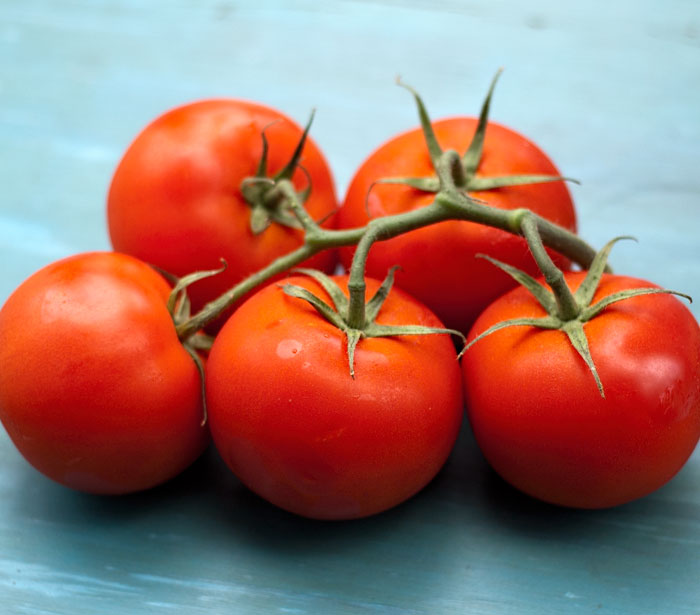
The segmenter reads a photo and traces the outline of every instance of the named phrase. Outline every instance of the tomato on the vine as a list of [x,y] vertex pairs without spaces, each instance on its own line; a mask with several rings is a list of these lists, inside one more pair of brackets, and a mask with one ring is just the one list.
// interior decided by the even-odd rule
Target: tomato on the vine
[[[323,155],[311,138],[305,138],[304,130],[280,112],[256,103],[230,99],[215,99],[188,104],[169,111],[152,122],[140,133],[126,151],[113,177],[108,196],[109,232],[114,250],[130,254],[177,276],[218,267],[222,257],[229,267],[223,274],[203,280],[189,290],[194,311],[222,294],[239,281],[301,245],[303,235],[279,195],[271,194],[273,178],[291,162],[297,145],[304,146],[289,175],[312,218],[319,220],[331,215],[337,207],[332,175]],[[335,266],[335,255],[327,250],[309,259],[306,265],[329,271]]]
[[[208,360],[207,395],[210,426],[214,442],[227,465],[250,489],[277,506],[303,516],[322,519],[346,519],[367,516],[393,507],[419,491],[442,467],[456,439],[463,414],[460,374],[454,347],[447,334],[362,338],[354,352],[354,378],[349,374],[346,334],[319,315],[309,303],[288,295],[275,283],[256,293],[235,312],[217,336]],[[390,292],[377,317],[377,324],[441,326],[432,312],[396,288]],[[291,277],[288,283],[309,290],[328,303],[329,296],[316,280],[308,277]],[[346,276],[332,278],[347,293]],[[367,279],[368,291],[376,291],[380,282]]]
[[[505,327],[484,337],[466,351],[462,363],[467,411],[476,440],[489,463],[507,482],[530,495],[557,505],[586,508],[610,507],[639,498],[661,487],[679,471],[700,439],[700,330],[691,312],[676,298],[664,293],[631,297],[609,305],[583,325],[591,355],[604,390],[604,397],[597,387],[590,369],[561,330],[545,330],[526,325]],[[544,316],[543,306],[524,288],[517,288],[495,301],[480,315],[469,336],[470,341],[501,321]],[[620,291],[655,286],[627,276],[604,274],[592,300],[597,301]],[[564,275],[572,291],[580,286],[585,274],[574,272]]]
[[203,424],[202,384],[196,364],[178,339],[172,319],[166,305],[170,290],[168,283],[150,267],[130,256],[113,253],[87,253],[58,261],[36,272],[15,290],[0,311],[0,419],[17,448],[35,468],[53,480],[74,489],[101,494],[119,494],[146,489],[172,478],[193,462],[209,442],[209,431]]
[[[377,278],[391,266],[399,264],[403,267],[396,277],[396,284],[431,308],[446,326],[467,332],[480,312],[492,301],[515,285],[511,279],[485,262],[475,259],[476,254],[485,253],[534,274],[537,270],[523,239],[501,230],[472,222],[452,220],[416,230],[373,245],[367,261],[367,274]],[[392,138],[383,144],[362,163],[352,180],[337,218],[338,227],[345,228],[364,225],[372,218],[410,211],[430,203],[436,195],[405,185],[375,183],[386,178],[435,178],[435,172],[422,129],[416,128]],[[540,175],[559,176],[559,172],[547,156],[529,139],[505,127],[490,121],[485,133],[482,152],[474,178],[478,182],[484,179],[513,175]],[[526,208],[572,231],[576,228],[575,210],[568,189],[562,181],[521,185],[511,185],[483,191],[467,191],[469,195],[497,208],[506,209]],[[442,148],[464,152],[472,142],[478,125],[477,118],[458,117],[434,122],[432,126]],[[340,254],[343,265],[348,268],[355,248],[342,248]],[[554,257],[561,266],[568,262],[561,257]]]

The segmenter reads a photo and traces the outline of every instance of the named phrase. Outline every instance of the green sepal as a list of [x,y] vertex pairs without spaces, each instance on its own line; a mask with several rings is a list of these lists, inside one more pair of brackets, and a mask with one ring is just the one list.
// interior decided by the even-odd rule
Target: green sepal
[[148,265],[163,277],[171,284],[174,286],[179,280],[178,276],[167,271],[157,266],[157,265],[150,264]]
[[274,124],[279,120],[275,120],[263,128],[261,132],[262,144],[262,151],[260,160],[257,168],[255,177],[262,178],[267,178],[267,166],[269,150],[269,143],[266,136],[265,132],[270,125]]
[[[224,259],[220,259],[223,266],[218,269],[195,272],[179,278],[159,269],[160,273],[174,285],[166,302],[166,306],[176,327],[190,318],[191,304],[187,292],[189,286],[201,280],[224,272],[228,266]],[[208,352],[212,347],[214,338],[204,333],[197,331],[194,333],[180,339],[183,347],[193,360],[200,376],[200,390],[203,412],[201,427],[205,426],[208,420],[205,390],[205,370],[202,360],[197,351],[200,350]]]
[[250,230],[254,235],[258,235],[265,231],[268,228],[272,221],[272,217],[267,209],[261,205],[254,205],[252,208],[249,221]]
[[251,207],[251,213],[248,227],[255,236],[264,232],[273,222],[290,228],[301,229],[302,225],[297,216],[290,212],[291,208],[287,202],[290,197],[286,196],[279,188],[280,182],[290,181],[296,169],[301,169],[306,174],[308,181],[306,187],[295,196],[304,204],[309,198],[312,188],[309,172],[300,165],[301,157],[315,113],[313,110],[298,142],[290,158],[283,168],[271,178],[267,176],[268,164],[269,144],[265,133],[267,126],[262,130],[262,152],[255,176],[242,179],[240,187],[241,193],[244,199]]
[[304,189],[297,193],[297,197],[299,201],[303,204],[307,201],[311,194],[312,188],[312,179],[310,174],[307,169],[303,165],[299,164],[298,167],[304,174],[307,180],[307,184]]
[[579,317],[581,321],[585,322],[595,317],[603,310],[610,305],[630,298],[636,296],[655,294],[670,294],[682,297],[692,303],[692,297],[686,294],[677,291],[659,288],[640,288],[624,290],[607,296],[598,301],[598,302],[583,309]]
[[347,351],[349,367],[349,372],[352,379],[355,379],[354,360],[355,350],[359,341],[365,335],[361,330],[348,328],[345,331],[347,342]]
[[328,294],[333,302],[335,309],[343,318],[347,318],[348,308],[348,299],[336,282],[326,274],[318,270],[309,268],[293,268],[291,272],[306,275],[317,281]]
[[582,308],[589,306],[597,289],[607,265],[608,258],[613,246],[619,241],[625,239],[630,239],[636,241],[636,238],[629,236],[618,236],[609,241],[596,254],[583,281],[574,294],[575,299]]
[[395,271],[400,268],[397,264],[390,268],[388,273],[384,280],[371,299],[366,303],[365,310],[365,319],[366,323],[374,323],[379,311],[384,303],[394,283]]
[[572,320],[562,323],[561,330],[565,332],[572,345],[584,361],[594,378],[601,397],[605,398],[603,385],[592,357],[590,351],[587,338],[583,328],[583,323],[578,320]]
[[397,177],[395,178],[384,178],[374,181],[375,184],[405,185],[418,190],[426,192],[437,193],[440,189],[440,180],[436,177]]
[[561,320],[553,316],[547,316],[543,317],[528,317],[511,319],[497,323],[484,331],[464,346],[463,350],[459,354],[459,358],[476,343],[486,337],[497,331],[508,327],[519,326],[529,326],[551,330],[560,328],[562,324]]
[[[251,205],[254,212],[256,208],[264,209],[272,221],[284,226],[295,228],[303,228],[290,203],[290,198],[282,187],[282,182],[264,190]],[[294,191],[294,196],[297,201],[301,199],[300,195]],[[287,182],[291,184],[288,180],[281,180]]]
[[201,350],[206,352],[210,351],[214,343],[215,337],[202,332],[198,332],[198,333],[192,336],[188,340],[188,345],[192,348],[197,350]]
[[[251,211],[249,221],[249,228],[254,235],[258,235],[268,228],[271,222],[271,214],[267,207],[264,206],[262,200],[264,195],[275,186],[274,181],[266,177],[255,176],[255,177],[244,178],[241,183],[240,189],[244,199],[251,206]],[[265,163],[261,166],[266,167]]]
[[556,300],[552,292],[545,287],[527,273],[515,267],[484,254],[477,254],[476,257],[485,259],[512,277],[517,282],[529,291],[548,314],[555,314],[557,307]]
[[176,325],[189,317],[190,305],[186,291],[189,286],[197,281],[223,273],[227,269],[227,264],[225,260],[221,259],[222,266],[218,269],[201,271],[192,273],[177,279],[175,284],[170,293],[166,303],[166,307],[171,315]]
[[365,337],[371,338],[380,337],[394,337],[408,335],[419,335],[440,334],[453,335],[460,338],[463,344],[467,342],[463,333],[457,330],[453,329],[438,327],[431,327],[420,325],[386,325],[371,323],[364,331]]
[[347,341],[347,352],[350,377],[355,378],[354,359],[357,345],[362,338],[390,337],[408,335],[446,334],[458,336],[462,341],[466,341],[464,335],[457,330],[419,325],[393,325],[377,324],[375,320],[388,296],[393,285],[395,272],[399,267],[394,265],[390,270],[380,286],[365,306],[365,322],[362,328],[351,327],[348,323],[349,299],[332,278],[317,270],[302,268],[296,268],[291,271],[308,275],[318,282],[331,298],[334,304],[334,308],[305,288],[288,283],[280,286],[288,296],[305,300],[325,319],[345,334]]
[[278,207],[276,209],[272,210],[271,219],[278,224],[289,228],[302,229],[303,227],[298,218],[293,213],[289,213],[289,209]]
[[[571,344],[584,361],[593,376],[601,396],[605,397],[602,383],[591,355],[583,326],[580,308],[576,318],[564,321],[559,316],[559,309],[554,295],[533,278],[521,270],[484,255],[477,255],[488,260],[510,275],[523,286],[528,289],[533,296],[549,315],[541,318],[523,318],[507,320],[494,325],[478,336],[467,345],[465,350],[471,347],[476,341],[505,327],[521,325],[550,329],[558,329],[566,333]],[[607,257],[603,248],[603,254],[596,264],[596,269],[600,268],[600,261],[604,270]],[[600,278],[600,274],[595,282],[596,287]],[[581,309],[581,304],[577,302]]]
[[314,221],[315,225],[319,226],[323,225],[326,221],[336,214],[339,210],[339,208],[335,208],[322,216],[318,219]]
[[[499,69],[494,76],[481,109],[474,135],[465,153],[460,159],[458,153],[455,162],[457,166],[451,170],[454,184],[461,191],[467,192],[486,191],[511,186],[539,184],[560,181],[571,181],[578,184],[576,180],[567,177],[541,174],[519,174],[491,177],[476,177],[476,173],[482,158],[492,96],[502,69]],[[408,90],[413,95],[417,105],[421,128],[434,169],[438,171],[438,163],[444,152],[439,144],[433,127],[421,97],[414,89],[397,79],[397,83]],[[429,193],[439,193],[443,187],[438,177],[396,177],[379,179],[374,184],[404,185]]]
[[183,343],[184,348],[194,361],[200,377],[200,393],[201,397],[203,414],[200,426],[203,427],[207,424],[208,416],[206,394],[205,375],[205,371],[203,363],[195,348],[188,343]]
[[303,132],[290,159],[284,167],[274,175],[274,179],[276,182],[282,179],[286,179],[291,180],[294,172],[299,165],[299,163],[315,114],[315,109],[312,109],[310,116],[306,124]]
[[484,139],[487,126],[491,100],[497,81],[503,69],[499,69],[493,78],[481,109],[476,130],[468,148],[462,158],[462,164],[468,177],[472,176],[476,171],[479,165],[482,155]]
[[176,325],[189,319],[191,315],[191,302],[187,293],[184,290],[180,292],[175,304],[169,311],[171,314],[173,321]]
[[576,180],[568,177],[539,174],[517,174],[515,175],[480,177],[472,176],[467,180],[466,187],[466,191],[484,191],[513,186],[530,185],[555,182],[560,181],[570,181],[574,183],[580,183]]
[[[311,179],[311,175],[304,165],[300,163],[296,166],[304,175],[306,178],[306,187],[299,192],[294,192],[297,198],[300,203],[306,203],[311,195],[311,191],[313,184]],[[288,199],[280,199],[280,204],[285,204],[286,202],[287,209],[292,209],[288,202],[291,199],[287,198]],[[291,178],[287,181],[291,182]]]
[[252,207],[261,199],[263,194],[275,186],[274,182],[271,178],[254,176],[252,177],[247,177],[242,180],[240,186],[241,193],[248,204]]
[[415,100],[418,110],[420,122],[423,133],[430,157],[434,167],[437,167],[438,161],[443,152],[438,142],[430,119],[424,104],[419,94],[411,87],[402,82],[399,77],[397,84],[406,89],[412,94]]
[[344,331],[348,328],[343,319],[331,306],[308,290],[299,286],[287,283],[282,286],[284,293],[291,297],[302,299],[306,301],[314,307],[319,314],[329,322],[338,328]]
[[584,324],[594,318],[610,305],[637,296],[652,294],[672,294],[693,301],[689,295],[676,291],[659,288],[646,287],[623,290],[606,296],[591,306],[591,302],[607,267],[607,261],[612,248],[620,239],[635,239],[629,236],[620,236],[611,240],[596,254],[584,279],[573,296],[577,311],[573,318],[565,319],[561,316],[554,294],[524,272],[483,254],[476,255],[486,259],[510,275],[518,282],[527,288],[549,315],[543,318],[523,318],[508,320],[494,325],[482,333],[466,345],[463,352],[484,337],[505,327],[522,325],[561,330],[566,333],[571,344],[584,361],[593,376],[601,396],[605,397],[603,385],[591,354],[584,328]]

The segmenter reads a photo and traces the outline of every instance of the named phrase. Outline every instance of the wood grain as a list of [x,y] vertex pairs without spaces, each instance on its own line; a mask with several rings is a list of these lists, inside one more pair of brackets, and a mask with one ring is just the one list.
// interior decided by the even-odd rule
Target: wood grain
[[[573,188],[583,236],[598,246],[617,234],[635,234],[640,242],[620,244],[611,257],[615,268],[700,297],[700,4],[693,0],[568,2],[499,0],[269,1],[7,0],[0,4],[0,257],[0,297],[2,301],[28,274],[52,260],[79,251],[109,248],[103,205],[110,177],[126,145],[146,123],[171,106],[203,97],[230,96],[264,101],[303,122],[313,106],[318,109],[313,133],[332,164],[341,196],[361,159],[384,139],[417,123],[412,101],[393,81],[397,73],[422,92],[433,117],[476,113],[494,70],[506,67],[493,103],[493,118],[537,140],[566,174],[583,181]],[[3,434],[0,438],[0,593],[4,612],[21,615],[95,613],[202,613],[558,615],[572,613],[697,615],[700,611],[700,458],[697,453],[674,481],[650,497],[614,510],[591,512],[561,510],[537,503],[508,488],[486,467],[466,428],[451,460],[436,480],[412,501],[378,517],[351,523],[314,523],[280,512],[251,495],[228,473],[213,450],[177,480],[150,492],[124,498],[96,498],[66,491],[30,469]]]

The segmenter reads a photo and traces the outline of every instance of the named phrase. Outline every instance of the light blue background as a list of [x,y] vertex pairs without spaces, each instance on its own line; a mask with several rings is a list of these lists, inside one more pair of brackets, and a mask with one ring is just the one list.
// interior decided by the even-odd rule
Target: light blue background
[[[532,1],[385,0],[306,2],[83,0],[1,0],[0,9],[0,301],[39,266],[74,252],[109,248],[103,207],[109,180],[123,150],[144,125],[167,108],[202,97],[227,96],[257,100],[282,110],[303,124],[313,106],[318,109],[312,133],[333,166],[340,196],[361,160],[384,139],[417,123],[409,95],[393,83],[397,73],[422,93],[433,117],[476,113],[494,70],[505,67],[494,100],[491,117],[537,140],[565,174],[582,180],[572,191],[578,207],[581,234],[597,247],[619,233],[636,235],[640,243],[620,243],[612,254],[614,268],[700,297],[700,5],[696,0]],[[317,524],[275,510],[240,487],[212,451],[182,477],[149,493],[118,499],[93,498],[61,489],[29,468],[2,433],[0,437],[0,597],[8,613],[186,613],[569,614],[700,614],[700,460],[698,453],[671,484],[646,499],[610,511],[582,512],[553,509],[512,492],[487,469],[466,430],[451,460],[436,481],[411,502],[378,517],[353,523]]]

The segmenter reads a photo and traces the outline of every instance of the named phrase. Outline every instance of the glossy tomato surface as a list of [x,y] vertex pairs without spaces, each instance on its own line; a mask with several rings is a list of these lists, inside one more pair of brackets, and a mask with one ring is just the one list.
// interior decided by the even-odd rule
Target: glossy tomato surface
[[[659,294],[634,297],[610,306],[584,325],[592,356],[604,386],[605,398],[601,397],[590,371],[561,331],[535,329],[529,326],[507,327],[480,340],[465,353],[462,364],[468,415],[477,441],[489,463],[508,483],[533,496],[558,505],[586,508],[610,507],[633,500],[656,490],[674,476],[689,457],[700,436],[700,330],[690,311],[675,297]],[[542,310],[526,290],[518,288],[493,303],[475,323],[470,339],[503,319],[542,316]],[[618,290],[654,286],[641,280],[605,274],[593,302]],[[583,274],[566,274],[572,289],[580,283]]]
[[18,450],[37,469],[55,481],[74,489],[101,494],[120,494],[149,488],[178,474],[199,455],[209,440],[208,429],[200,425],[203,415],[199,374],[191,357],[179,343],[166,303],[170,286],[148,266],[129,256],[113,253],[88,253],[58,261],[33,274],[10,296],[0,312],[0,419]]
[[[222,294],[240,280],[301,245],[302,231],[274,223],[257,236],[250,229],[250,207],[241,194],[241,181],[255,175],[262,155],[262,130],[269,142],[268,175],[273,175],[286,165],[302,135],[302,128],[279,112],[257,103],[228,99],[195,102],[170,110],[147,126],[136,138],[125,153],[113,177],[108,196],[108,220],[110,237],[115,250],[133,255],[172,274],[181,276],[197,271],[219,268],[222,257],[229,265],[225,273],[198,282],[189,290],[194,311]],[[300,163],[309,175],[297,167],[293,177],[294,185],[301,191],[311,182],[311,193],[304,206],[317,221],[333,212],[337,206],[332,176],[324,157],[312,139],[307,138]],[[306,264],[327,271],[333,268],[336,256],[327,250],[310,259]]]
[[[448,221],[411,232],[376,244],[371,248],[367,264],[367,275],[381,278],[390,266],[399,264],[403,267],[396,275],[397,284],[432,309],[447,326],[467,332],[480,312],[492,301],[515,285],[511,278],[475,255],[484,253],[536,275],[537,269],[524,241],[503,231],[464,221]],[[352,181],[338,216],[338,226],[345,228],[364,225],[371,218],[400,213],[429,204],[435,195],[399,185],[373,185],[378,179],[396,177],[434,177],[435,173],[421,130],[416,129],[394,137],[382,145],[363,162]],[[529,173],[556,175],[561,174],[546,155],[532,142],[518,133],[495,123],[489,123],[477,175],[482,177]],[[573,231],[576,227],[575,211],[568,189],[563,181],[543,184],[510,187],[471,193],[473,197],[486,201],[491,206],[503,209],[527,208]],[[433,126],[441,148],[465,152],[478,125],[476,119],[459,117],[435,122]],[[340,251],[342,264],[348,268],[355,248],[345,248]],[[559,256],[556,263],[565,267],[566,261]]]
[[[321,519],[350,519],[374,514],[396,505],[413,495],[432,479],[444,463],[456,439],[463,414],[460,373],[452,341],[445,335],[361,339],[355,353],[355,380],[350,376],[344,334],[317,314],[305,301],[287,296],[277,285],[270,285],[255,295],[237,310],[218,335],[209,357],[207,387],[210,424],[215,444],[228,466],[248,487],[277,506],[300,515]],[[439,321],[428,309],[394,288],[379,313],[377,323],[439,325]],[[326,301],[330,299],[313,279],[295,276],[289,282],[312,290]],[[375,291],[379,283],[368,279],[368,292]],[[345,291],[346,278],[335,278]]]

